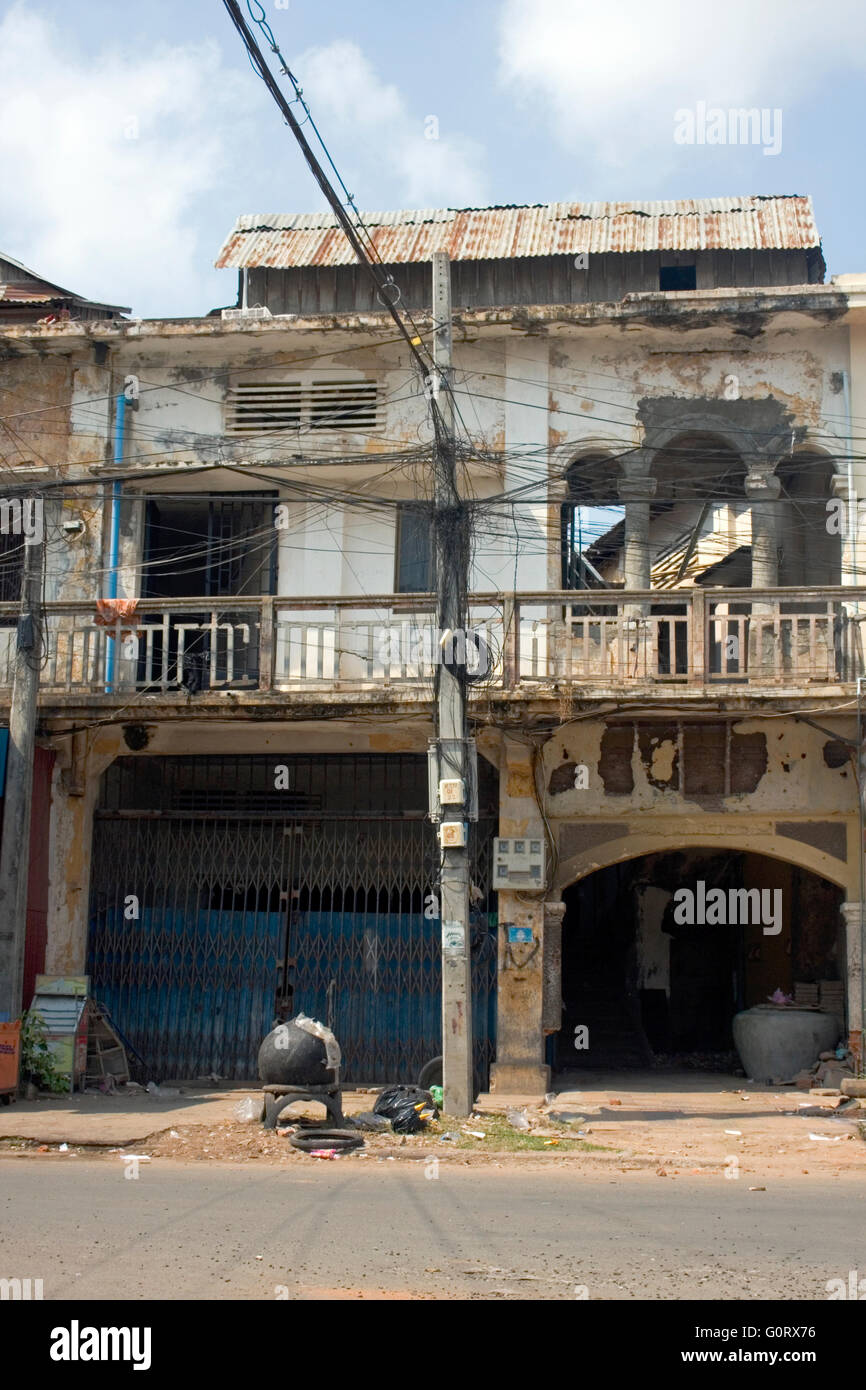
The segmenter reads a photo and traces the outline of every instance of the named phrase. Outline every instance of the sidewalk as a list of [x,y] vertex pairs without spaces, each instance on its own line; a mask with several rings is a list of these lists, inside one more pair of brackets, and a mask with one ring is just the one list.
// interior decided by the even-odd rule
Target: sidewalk
[[[651,1170],[665,1176],[704,1171],[765,1175],[866,1171],[866,1152],[858,1125],[866,1111],[853,1107],[839,1111],[839,1101],[794,1089],[751,1085],[739,1078],[707,1073],[584,1073],[567,1079],[581,1088],[560,1090],[548,1107],[527,1096],[480,1095],[472,1121],[448,1120],[417,1136],[365,1135],[365,1154],[370,1157],[423,1158],[431,1154],[460,1161],[528,1158],[527,1147],[546,1160]],[[247,1097],[261,1098],[255,1087],[217,1088],[205,1083],[168,1088],[176,1093],[157,1098],[142,1092],[121,1096],[79,1095],[20,1102],[0,1109],[0,1152],[55,1152],[60,1144],[117,1150],[132,1145],[157,1157],[215,1161],[303,1159],[281,1136],[237,1119],[236,1106]],[[344,1091],[344,1112],[350,1115],[373,1107],[373,1091]],[[515,1131],[503,1118],[508,1109],[526,1110],[530,1132]],[[444,1129],[454,1136],[449,1143],[441,1138]]]
[[145,1092],[113,1095],[76,1093],[72,1096],[46,1096],[34,1101],[19,1101],[0,1109],[0,1138],[17,1137],[49,1144],[64,1142],[74,1145],[124,1146],[163,1130],[192,1125],[212,1125],[233,1119],[233,1111],[239,1100],[254,1093],[248,1088],[226,1090],[210,1087],[205,1083],[203,1087],[185,1087],[174,1096],[164,1099],[155,1098]]
[[[0,1140],[13,1137],[51,1144],[65,1142],[71,1145],[124,1146],[170,1129],[179,1130],[195,1126],[207,1127],[236,1122],[235,1109],[247,1096],[261,1102],[261,1091],[252,1086],[215,1087],[206,1083],[181,1083],[162,1087],[165,1096],[154,1096],[144,1091],[107,1095],[77,1092],[72,1096],[44,1096],[35,1101],[19,1101],[0,1109]],[[372,1108],[375,1093],[366,1091],[343,1091],[343,1113],[350,1114]]]

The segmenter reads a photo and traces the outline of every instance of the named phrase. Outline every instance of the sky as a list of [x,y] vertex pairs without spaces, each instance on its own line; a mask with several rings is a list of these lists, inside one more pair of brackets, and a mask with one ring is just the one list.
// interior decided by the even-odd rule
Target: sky
[[[584,200],[664,199],[764,193],[811,193],[830,274],[866,270],[862,131],[866,128],[866,7],[861,0],[729,0],[723,5],[695,0],[440,0],[434,5],[337,0],[262,0],[268,21],[350,191],[364,210]],[[120,303],[142,317],[193,316],[236,301],[236,273],[212,268],[220,246],[239,213],[310,212],[325,204],[277,109],[253,70],[221,0],[42,0],[38,7],[13,1],[0,7],[0,249],[55,282],[101,302]],[[760,143],[698,142],[702,116],[744,107],[767,113]]]

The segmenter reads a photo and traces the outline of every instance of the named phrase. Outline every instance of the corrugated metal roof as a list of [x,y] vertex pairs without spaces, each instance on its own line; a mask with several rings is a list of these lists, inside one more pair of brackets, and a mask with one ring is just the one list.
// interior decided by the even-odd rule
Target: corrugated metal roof
[[56,292],[49,290],[45,291],[35,290],[31,283],[22,282],[14,284],[0,284],[0,301],[13,302],[24,304],[35,304],[49,302],[58,298]]
[[[96,310],[104,309],[111,315],[130,313],[129,308],[89,300],[41,277],[13,257],[0,251],[0,301],[8,305],[14,302],[21,307],[66,301],[71,306]],[[24,277],[9,274],[9,268],[22,272]]]
[[[447,251],[452,260],[503,259],[563,254],[713,249],[802,250],[820,246],[811,199],[807,196],[755,196],[645,202],[602,202],[454,209],[428,209],[360,214],[383,263],[428,262],[436,250]],[[329,266],[354,264],[355,255],[332,213],[287,215],[242,215],[224,244],[215,263],[218,268]]]

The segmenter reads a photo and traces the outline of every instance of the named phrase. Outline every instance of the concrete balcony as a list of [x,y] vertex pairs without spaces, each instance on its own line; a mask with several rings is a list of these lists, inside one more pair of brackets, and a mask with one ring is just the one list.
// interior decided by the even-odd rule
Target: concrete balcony
[[[443,651],[468,661],[475,699],[545,699],[567,693],[585,700],[641,695],[641,699],[714,699],[753,695],[808,696],[852,687],[864,672],[860,620],[866,617],[866,588],[836,587],[818,590],[565,591],[471,596],[468,635],[456,634],[443,645],[436,631],[433,596],[373,595],[361,598],[228,597],[139,602],[136,613],[105,626],[93,603],[47,603],[39,699],[46,715],[82,706],[132,706],[257,705],[429,704],[436,665]],[[14,660],[16,605],[0,604],[0,699],[8,704]]]

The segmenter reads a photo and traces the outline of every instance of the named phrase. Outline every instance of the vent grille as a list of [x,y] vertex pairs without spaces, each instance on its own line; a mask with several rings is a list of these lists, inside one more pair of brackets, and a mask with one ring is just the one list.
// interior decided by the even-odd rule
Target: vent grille
[[227,397],[226,434],[238,436],[307,430],[328,431],[372,432],[380,426],[380,395],[378,383],[374,381],[341,381],[328,380],[308,382],[240,382],[230,389]]

